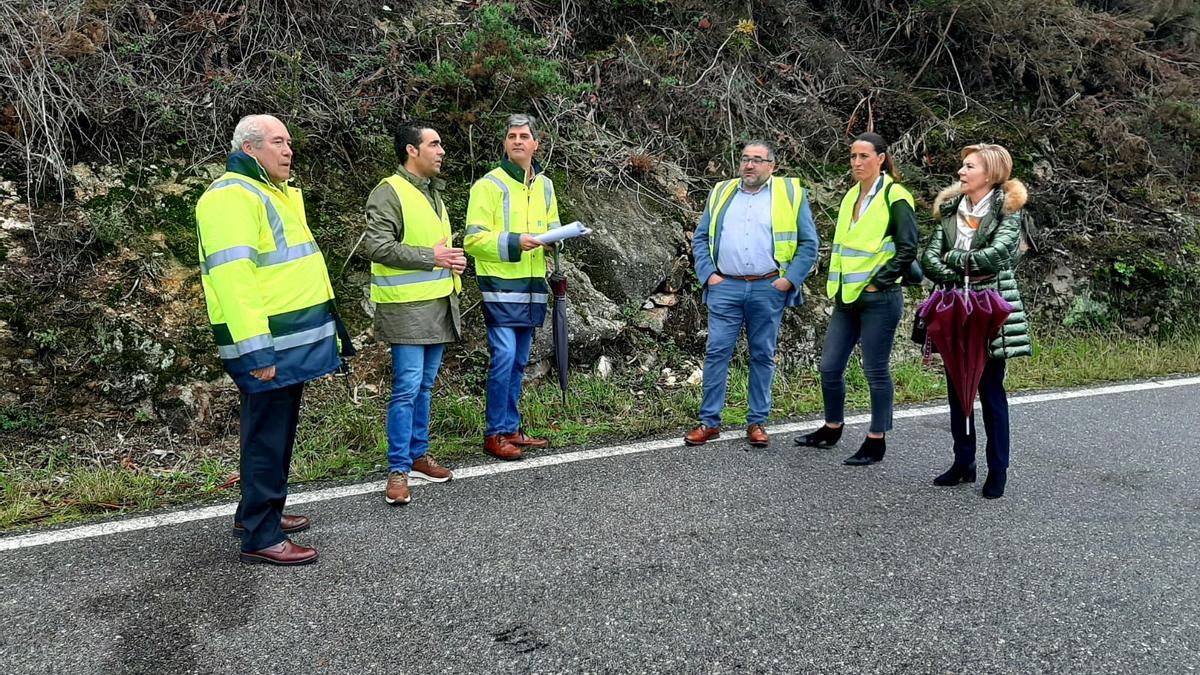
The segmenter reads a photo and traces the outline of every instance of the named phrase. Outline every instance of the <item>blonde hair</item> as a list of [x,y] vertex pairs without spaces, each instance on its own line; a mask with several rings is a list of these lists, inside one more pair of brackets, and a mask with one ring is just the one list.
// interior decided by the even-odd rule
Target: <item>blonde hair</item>
[[996,185],[1004,183],[1011,177],[1013,163],[1010,153],[1002,146],[994,144],[980,143],[962,148],[960,155],[960,160],[965,160],[970,154],[978,154],[983,165],[984,170],[990,182]]

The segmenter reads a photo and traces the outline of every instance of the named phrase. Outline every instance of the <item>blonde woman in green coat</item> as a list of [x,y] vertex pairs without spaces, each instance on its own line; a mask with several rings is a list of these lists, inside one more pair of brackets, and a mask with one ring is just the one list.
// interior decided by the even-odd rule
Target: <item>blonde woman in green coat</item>
[[[1027,316],[1018,290],[1014,267],[1020,253],[1023,210],[1028,196],[1023,183],[1011,178],[1012,160],[1008,151],[1000,145],[978,144],[962,148],[958,182],[942,191],[935,200],[934,213],[938,221],[921,259],[926,276],[939,285],[962,286],[966,269],[971,273],[970,284],[973,289],[995,288],[1015,308],[990,344],[988,360],[978,389],[987,439],[985,446],[988,470],[982,493],[988,500],[1003,496],[1006,487],[1010,444],[1010,425],[1004,379],[1007,359],[1032,354]],[[949,486],[976,481],[976,440],[973,421],[968,428],[966,412],[961,409],[952,381],[947,381],[954,452],[953,465],[934,479],[934,485]]]

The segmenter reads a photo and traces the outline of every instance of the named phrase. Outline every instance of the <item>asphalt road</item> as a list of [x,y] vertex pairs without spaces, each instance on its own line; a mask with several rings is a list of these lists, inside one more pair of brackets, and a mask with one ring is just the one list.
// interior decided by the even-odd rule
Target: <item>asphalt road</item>
[[0,552],[0,673],[812,672],[1080,672],[1186,673],[1200,671],[1200,433],[1200,385],[1013,406],[1014,448],[1008,495],[995,501],[981,499],[978,485],[935,489],[929,480],[949,464],[948,419],[942,414],[899,420],[883,464],[860,469],[839,463],[856,448],[865,426],[851,427],[837,450],[801,450],[777,435],[769,449],[748,451],[740,439],[560,465],[415,488],[413,504],[395,509],[375,493],[303,505],[316,526],[296,539],[323,553],[317,565],[288,569],[240,565],[228,517]]

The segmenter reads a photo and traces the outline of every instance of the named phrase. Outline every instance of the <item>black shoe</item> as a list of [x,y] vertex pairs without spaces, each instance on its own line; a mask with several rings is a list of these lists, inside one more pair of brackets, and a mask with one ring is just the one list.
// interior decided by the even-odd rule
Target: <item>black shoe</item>
[[975,461],[965,465],[954,463],[947,471],[933,479],[934,485],[941,486],[953,486],[962,483],[974,483],[977,478],[977,471]]
[[850,457],[844,460],[844,464],[857,466],[874,464],[883,460],[886,450],[885,437],[875,438],[867,436],[864,440],[858,451]]
[[994,499],[1003,497],[1007,480],[1006,469],[990,469],[984,483],[982,490],[982,496],[987,499]]
[[805,435],[796,437],[793,442],[799,446],[822,448],[830,448],[837,444],[843,432],[844,425],[834,428],[827,425],[823,425],[814,431]]

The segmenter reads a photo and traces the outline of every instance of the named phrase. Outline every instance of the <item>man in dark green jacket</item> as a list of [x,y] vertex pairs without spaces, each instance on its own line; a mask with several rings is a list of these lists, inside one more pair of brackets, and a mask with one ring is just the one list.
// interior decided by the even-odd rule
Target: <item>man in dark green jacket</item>
[[395,139],[396,154],[404,163],[395,174],[384,179],[370,195],[366,208],[365,253],[372,262],[371,297],[375,304],[374,337],[391,345],[393,368],[393,390],[389,401],[387,423],[389,475],[384,499],[390,504],[407,504],[411,499],[408,483],[409,475],[437,483],[451,480],[452,473],[432,459],[428,454],[431,390],[439,369],[445,344],[461,338],[459,295],[466,259],[462,249],[453,247],[449,218],[441,195],[445,183],[439,178],[444,152],[439,134],[427,124],[408,122],[397,131]]

